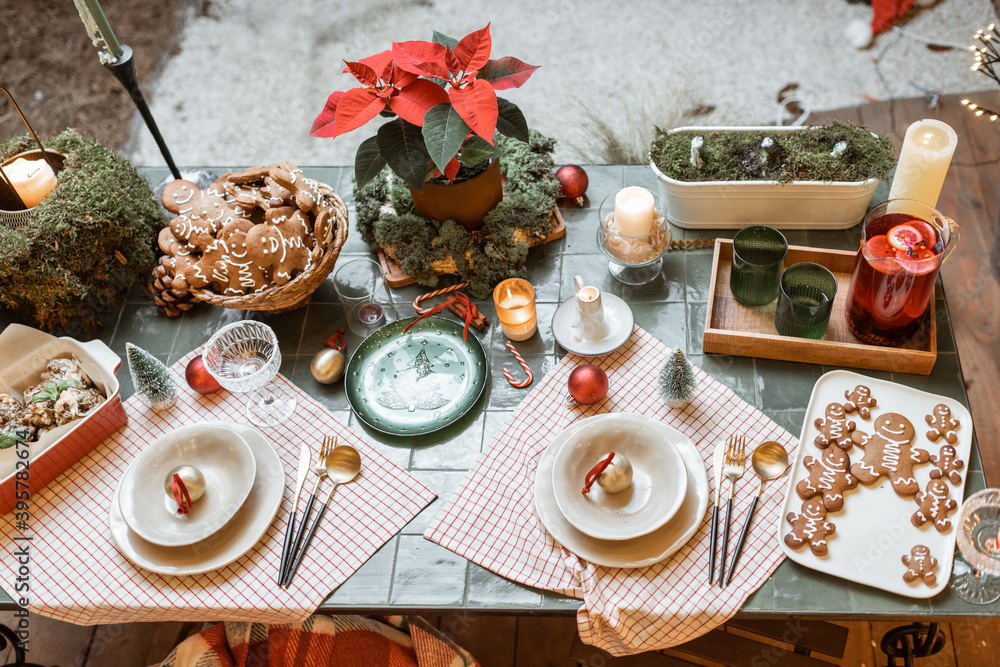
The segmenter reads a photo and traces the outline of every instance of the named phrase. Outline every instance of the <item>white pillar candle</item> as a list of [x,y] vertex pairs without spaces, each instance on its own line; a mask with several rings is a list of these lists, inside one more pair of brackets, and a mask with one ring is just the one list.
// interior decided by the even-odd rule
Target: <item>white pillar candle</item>
[[632,186],[621,189],[615,196],[615,221],[618,233],[624,237],[637,237],[647,235],[652,231],[654,215],[654,196],[648,189],[636,186]]
[[889,197],[891,199],[906,198],[920,201],[933,208],[937,203],[952,157],[957,145],[957,134],[951,127],[940,121],[932,119],[923,119],[913,123],[907,128]]
[[10,164],[2,167],[5,174],[26,207],[31,208],[35,206],[51,192],[56,183],[56,178],[52,169],[45,160],[27,160],[23,158],[19,158]]

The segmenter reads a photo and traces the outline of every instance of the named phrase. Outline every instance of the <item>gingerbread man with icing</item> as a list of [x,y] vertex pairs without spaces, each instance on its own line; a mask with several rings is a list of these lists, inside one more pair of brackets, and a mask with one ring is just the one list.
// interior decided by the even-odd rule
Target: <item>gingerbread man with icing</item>
[[311,255],[305,241],[306,234],[303,223],[293,216],[278,224],[263,223],[254,226],[247,234],[246,240],[251,249],[250,258],[264,269],[269,271],[272,282],[277,285],[284,285],[309,266]]
[[851,466],[851,473],[866,485],[872,485],[878,482],[883,476],[888,477],[893,488],[900,496],[912,496],[921,489],[913,474],[914,466],[928,462],[930,457],[928,451],[911,446],[916,432],[911,422],[899,413],[888,413],[880,416],[874,422],[875,433],[870,435],[856,430],[852,435],[853,442],[864,449],[864,457]]
[[803,462],[810,475],[798,483],[796,489],[799,496],[804,500],[821,495],[824,506],[828,511],[833,512],[842,509],[844,504],[844,491],[858,487],[858,479],[849,473],[850,459],[847,453],[837,447],[830,447],[822,452],[819,460],[811,456],[806,456]]
[[814,426],[821,431],[813,441],[818,447],[825,448],[833,444],[846,451],[851,450],[854,444],[850,437],[856,426],[855,421],[847,421],[844,407],[838,403],[832,403],[826,406],[825,417],[815,419]]
[[202,191],[193,183],[181,180],[175,180],[165,188],[162,199],[164,207],[178,215],[168,223],[171,231],[176,239],[183,241],[195,248],[204,250],[214,241],[219,230],[240,217],[236,209],[230,206],[224,198],[212,190]]
[[932,479],[946,478],[953,484],[957,486],[961,484],[962,478],[960,471],[964,468],[964,462],[957,458],[957,451],[952,445],[943,445],[938,455],[929,457],[931,462],[935,467],[929,472]]
[[825,556],[828,552],[827,538],[835,533],[835,524],[826,521],[827,511],[824,505],[820,500],[815,498],[804,501],[800,513],[790,512],[785,519],[791,524],[792,530],[784,537],[784,541],[790,548],[797,549],[808,543],[813,553],[817,556]]
[[857,412],[862,419],[868,420],[871,416],[870,409],[876,407],[877,401],[872,397],[870,388],[864,385],[857,385],[853,391],[845,391],[844,395],[848,400],[843,406],[846,413],[851,414]]
[[927,585],[933,587],[936,583],[936,576],[933,571],[937,566],[938,560],[931,556],[930,550],[927,546],[918,544],[912,547],[910,555],[903,555],[900,560],[908,568],[901,578],[908,583],[920,579]]
[[952,445],[956,444],[958,440],[958,436],[955,432],[960,426],[959,420],[952,418],[952,414],[950,408],[944,404],[939,404],[934,407],[931,415],[926,415],[925,419],[927,423],[931,428],[925,435],[931,442],[935,442],[940,438],[944,438],[946,442]]
[[958,505],[954,499],[949,498],[949,487],[942,479],[931,479],[924,490],[917,494],[915,499],[920,508],[911,516],[911,523],[918,528],[928,522],[932,522],[939,532],[946,533],[951,527],[951,522],[948,515],[957,509]]

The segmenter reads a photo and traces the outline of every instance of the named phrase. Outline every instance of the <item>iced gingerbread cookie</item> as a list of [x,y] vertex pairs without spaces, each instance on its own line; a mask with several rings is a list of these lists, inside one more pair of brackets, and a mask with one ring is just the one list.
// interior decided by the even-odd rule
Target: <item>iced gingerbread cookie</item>
[[895,413],[888,413],[878,417],[874,422],[875,433],[870,435],[856,430],[852,435],[853,442],[864,449],[864,457],[851,466],[851,473],[859,479],[862,484],[872,485],[878,482],[883,476],[888,477],[894,490],[901,496],[911,496],[917,493],[920,487],[913,474],[914,466],[928,462],[930,457],[928,451],[911,446],[916,432],[911,422],[902,415]]
[[870,388],[864,385],[857,385],[853,391],[845,391],[845,397],[848,401],[844,403],[844,409],[847,414],[852,414],[856,411],[861,418],[866,420],[870,418],[870,409],[876,407],[877,401],[872,397]]
[[835,524],[826,521],[827,511],[824,505],[820,500],[815,498],[804,501],[800,513],[790,512],[786,517],[792,528],[791,532],[784,536],[784,541],[790,548],[797,549],[808,543],[813,553],[818,556],[825,556],[828,552],[827,537],[835,533]]
[[804,464],[809,471],[809,476],[798,483],[795,490],[803,501],[821,495],[823,503],[827,511],[832,512],[842,509],[844,504],[844,491],[858,487],[858,479],[849,473],[850,459],[847,453],[836,447],[831,447],[822,451],[820,459],[809,456],[805,457]]
[[826,408],[825,417],[815,419],[814,426],[821,431],[813,441],[820,449],[835,445],[845,451],[851,450],[854,444],[850,437],[856,426],[854,421],[847,421],[844,407],[838,403],[831,403]]
[[284,285],[310,265],[310,253],[306,241],[307,234],[301,221],[293,216],[278,224],[265,223],[257,225],[246,234],[246,241],[250,260],[269,273],[272,282],[277,285]]
[[926,415],[925,420],[931,428],[925,435],[931,442],[935,442],[940,438],[944,438],[946,442],[952,445],[956,444],[958,440],[958,436],[955,432],[960,426],[959,420],[952,418],[952,414],[950,408],[944,404],[939,404],[934,407],[931,415]]
[[910,555],[903,555],[901,558],[903,565],[907,566],[907,571],[902,575],[903,580],[909,583],[918,579],[922,579],[925,584],[932,587],[936,584],[936,576],[933,570],[937,568],[938,560],[931,556],[930,550],[927,546],[918,544],[911,549]]
[[953,484],[957,486],[961,484],[962,478],[960,472],[964,467],[964,462],[957,458],[957,451],[952,445],[944,445],[937,456],[931,456],[930,460],[934,468],[929,472],[932,479],[946,478]]
[[164,207],[177,215],[169,224],[170,229],[176,239],[203,251],[214,241],[219,230],[240,217],[237,211],[221,196],[211,191],[201,191],[195,184],[180,180],[175,180],[165,188],[162,199]]
[[911,516],[911,523],[918,528],[928,522],[932,522],[939,532],[946,533],[951,527],[951,522],[948,515],[957,509],[958,505],[954,499],[949,498],[949,487],[943,480],[933,479],[928,482],[925,490],[917,494],[915,499],[920,508]]

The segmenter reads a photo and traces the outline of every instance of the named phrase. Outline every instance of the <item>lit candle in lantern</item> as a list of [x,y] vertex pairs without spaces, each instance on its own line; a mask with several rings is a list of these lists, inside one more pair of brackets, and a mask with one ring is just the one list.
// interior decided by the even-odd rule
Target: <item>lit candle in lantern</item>
[[8,165],[2,167],[4,173],[26,207],[31,208],[35,206],[52,191],[56,183],[56,177],[50,165],[44,160],[27,160],[23,158],[18,158]]
[[652,231],[654,214],[654,196],[648,189],[636,186],[631,186],[622,189],[615,195],[615,222],[620,235],[626,237],[637,237],[646,235]]
[[534,335],[537,328],[535,299],[532,285],[524,279],[512,278],[499,283],[494,290],[494,301],[497,313],[504,335],[512,341],[521,341],[526,340]]
[[923,119],[915,122],[909,126],[906,132],[888,199],[908,198],[920,201],[933,208],[937,203],[952,157],[957,145],[957,134],[951,127],[940,121],[932,119]]

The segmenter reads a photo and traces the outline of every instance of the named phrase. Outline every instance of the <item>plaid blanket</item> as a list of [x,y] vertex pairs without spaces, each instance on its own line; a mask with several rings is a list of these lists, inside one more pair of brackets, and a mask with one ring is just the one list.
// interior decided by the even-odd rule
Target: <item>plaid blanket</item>
[[479,667],[475,659],[443,634],[419,617],[400,617],[324,616],[314,615],[299,623],[275,625],[235,622],[220,623],[182,641],[158,667],[249,667],[259,665],[271,667],[310,667],[323,665],[351,667],[374,665],[393,667]]

